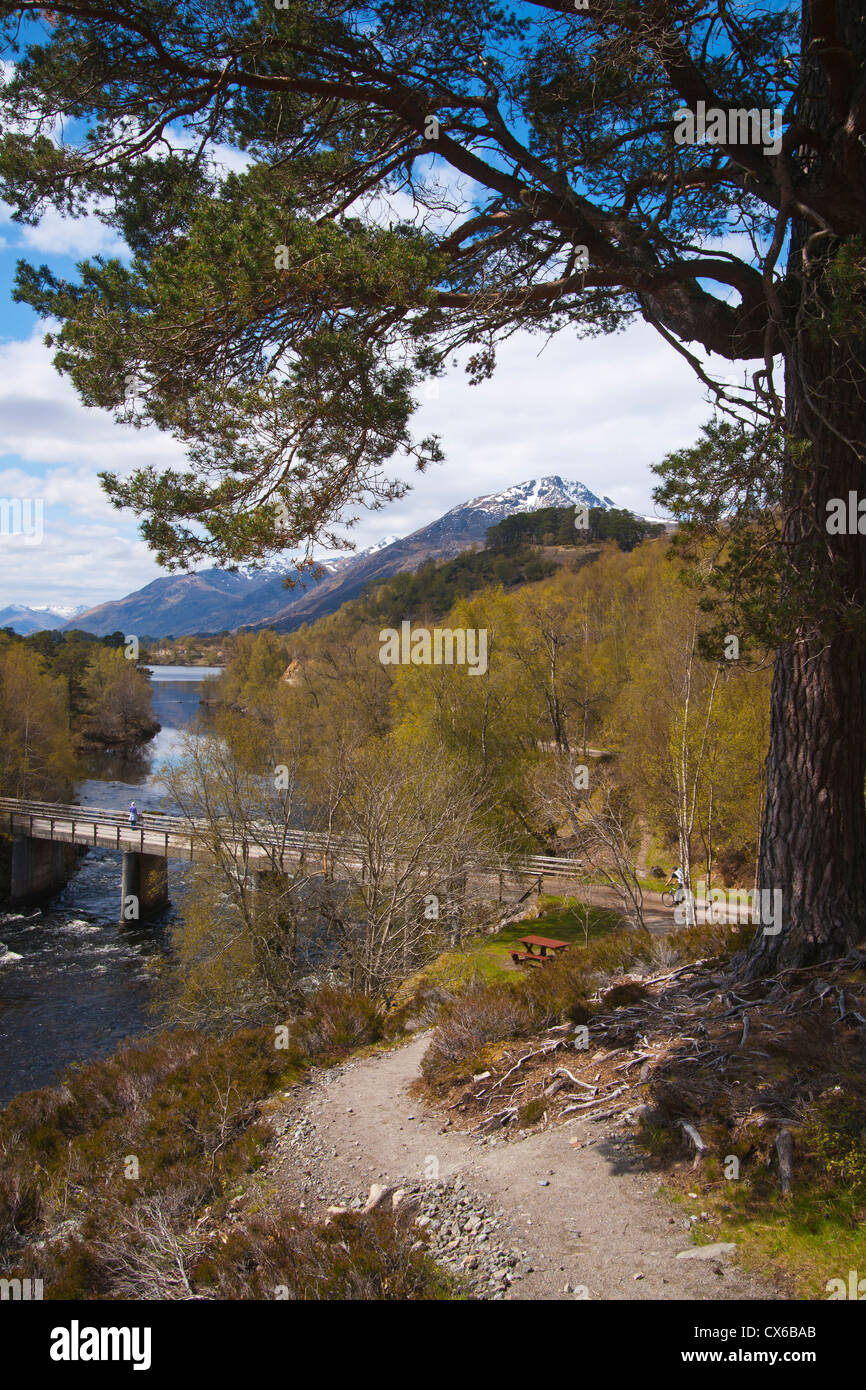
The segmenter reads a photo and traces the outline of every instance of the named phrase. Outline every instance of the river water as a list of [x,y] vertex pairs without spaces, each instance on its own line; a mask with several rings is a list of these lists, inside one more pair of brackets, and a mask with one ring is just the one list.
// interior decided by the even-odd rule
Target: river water
[[[172,906],[146,923],[120,923],[120,853],[98,847],[87,852],[67,886],[41,911],[0,914],[0,937],[12,958],[0,966],[0,1106],[18,1092],[54,1083],[68,1064],[111,1053],[124,1038],[136,1036],[158,1024],[150,1010],[154,992],[151,968],[167,950],[168,928],[177,910]],[[79,803],[124,810],[133,799],[140,810],[168,809],[159,772],[178,750],[182,731],[196,723],[206,680],[219,674],[218,668],[155,667],[152,671],[154,713],[163,727],[140,759],[123,761],[106,755],[91,760],[91,777],[77,786]],[[169,894],[184,886],[186,868],[182,861],[169,861]]]

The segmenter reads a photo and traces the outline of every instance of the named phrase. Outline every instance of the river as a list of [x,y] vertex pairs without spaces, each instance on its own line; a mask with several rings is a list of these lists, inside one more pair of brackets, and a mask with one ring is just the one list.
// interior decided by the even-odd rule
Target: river
[[[120,923],[120,854],[100,847],[87,852],[69,883],[43,910],[0,914],[0,938],[18,958],[0,966],[0,1105],[20,1091],[53,1084],[68,1064],[111,1053],[124,1038],[135,1036],[156,1025],[150,1007],[153,997],[151,966],[166,952],[169,926],[177,910],[172,906],[145,924]],[[141,810],[166,809],[160,772],[177,751],[182,732],[196,722],[205,680],[220,673],[218,668],[156,667],[151,668],[154,712],[163,728],[138,759],[124,761],[104,754],[89,760],[91,776],[76,788],[80,804],[125,809],[133,799]],[[169,889],[172,894],[184,884],[186,869],[182,861],[169,862]]]

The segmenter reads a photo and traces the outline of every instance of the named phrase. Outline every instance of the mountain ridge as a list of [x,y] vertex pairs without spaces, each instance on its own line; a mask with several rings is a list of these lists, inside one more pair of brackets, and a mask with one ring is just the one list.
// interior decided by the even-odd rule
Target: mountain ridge
[[0,628],[8,627],[20,635],[27,636],[38,631],[55,630],[73,625],[71,620],[81,613],[87,611],[87,605],[46,605],[11,603],[0,609]]
[[153,638],[211,634],[227,630],[272,628],[285,633],[334,611],[345,602],[358,596],[368,582],[418,567],[426,560],[448,560],[473,545],[483,545],[488,527],[516,512],[559,506],[580,505],[610,509],[616,506],[609,497],[599,497],[581,482],[551,475],[515,484],[496,493],[475,496],[405,537],[386,537],[362,551],[347,556],[327,557],[319,563],[326,572],[318,581],[302,575],[294,589],[285,588],[284,578],[298,576],[294,565],[279,558],[262,567],[246,566],[236,570],[210,569],[188,574],[161,576],[136,592],[79,613],[64,627],[81,627],[99,636],[117,630]]

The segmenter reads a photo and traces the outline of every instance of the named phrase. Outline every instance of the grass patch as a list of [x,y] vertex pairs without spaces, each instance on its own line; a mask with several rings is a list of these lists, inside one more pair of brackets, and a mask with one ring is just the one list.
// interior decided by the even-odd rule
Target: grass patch
[[[740,1180],[727,1181],[707,1162],[705,1174],[689,1171],[675,1179],[681,1189],[677,1195],[688,1215],[709,1214],[709,1221],[696,1226],[694,1234],[698,1244],[713,1240],[736,1242],[740,1265],[762,1277],[780,1277],[790,1296],[803,1299],[828,1299],[827,1282],[838,1277],[847,1283],[850,1268],[866,1276],[866,1202],[808,1167],[795,1182],[793,1191],[787,1199],[780,1194],[775,1176],[762,1165],[744,1163]],[[683,1152],[669,1131],[650,1135],[648,1146],[666,1162]],[[696,1193],[698,1198],[689,1198],[685,1191]]]
[[539,1122],[543,1117],[547,1108],[544,1097],[536,1097],[524,1104],[518,1111],[518,1123],[521,1128],[527,1128]]
[[506,980],[515,975],[511,953],[522,950],[519,939],[527,934],[546,936],[580,945],[607,937],[621,926],[621,919],[614,910],[598,907],[588,907],[577,899],[541,896],[538,917],[528,917],[507,925],[494,935],[479,935],[466,941],[460,949],[444,953],[405,981],[398,992],[395,1002],[397,1007],[407,1002],[421,986],[438,987],[446,991],[461,989],[476,979],[489,983]]

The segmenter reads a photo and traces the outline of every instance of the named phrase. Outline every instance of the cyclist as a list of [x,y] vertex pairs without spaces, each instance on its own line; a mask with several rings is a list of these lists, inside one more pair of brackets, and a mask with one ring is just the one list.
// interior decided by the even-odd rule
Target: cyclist
[[682,869],[677,866],[671,873],[666,883],[666,887],[673,883],[677,884],[673,896],[674,906],[683,901],[685,895],[684,891],[683,876]]

